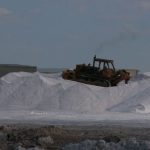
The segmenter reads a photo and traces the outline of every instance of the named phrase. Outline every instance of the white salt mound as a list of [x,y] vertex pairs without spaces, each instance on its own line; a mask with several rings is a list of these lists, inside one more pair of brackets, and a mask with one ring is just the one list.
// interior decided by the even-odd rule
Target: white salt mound
[[148,73],[139,75],[135,78],[130,81],[128,85],[123,83],[116,87],[108,87],[110,88],[99,87],[62,79],[60,74],[44,74],[36,72],[37,73],[29,73],[21,72],[19,73],[12,73],[8,74],[0,79],[0,110],[33,110],[55,112],[74,112],[79,113],[90,114],[101,113],[106,111],[121,112],[148,113],[150,113],[150,77],[146,74],[150,74]]

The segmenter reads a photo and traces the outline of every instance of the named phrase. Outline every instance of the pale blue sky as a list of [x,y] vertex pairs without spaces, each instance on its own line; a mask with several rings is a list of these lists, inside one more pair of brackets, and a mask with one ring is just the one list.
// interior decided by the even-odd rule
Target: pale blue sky
[[114,59],[115,65],[120,68],[136,68],[143,71],[150,71],[150,0],[0,0],[0,63],[7,63],[33,65],[40,67],[70,67],[74,68],[77,63],[87,63],[92,62],[93,57],[95,54],[99,57],[111,59]]

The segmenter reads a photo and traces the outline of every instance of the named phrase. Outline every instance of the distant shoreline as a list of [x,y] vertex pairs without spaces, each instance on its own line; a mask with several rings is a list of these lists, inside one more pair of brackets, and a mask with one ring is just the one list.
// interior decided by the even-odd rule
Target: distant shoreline
[[67,68],[37,68],[37,72],[38,71],[42,73],[57,73],[61,72]]

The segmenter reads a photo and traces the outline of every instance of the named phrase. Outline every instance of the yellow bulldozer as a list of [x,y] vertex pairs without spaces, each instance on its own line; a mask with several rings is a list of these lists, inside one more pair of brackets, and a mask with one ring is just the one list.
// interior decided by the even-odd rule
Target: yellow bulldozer
[[88,84],[105,87],[117,86],[118,83],[124,80],[126,84],[127,84],[130,79],[130,74],[125,69],[117,70],[115,69],[114,65],[113,60],[110,60],[106,59],[96,58],[96,54],[93,58],[93,62],[92,66],[91,64],[85,65],[87,64],[77,64],[75,69],[73,70],[64,70],[62,74],[62,78],[64,79],[71,80]]

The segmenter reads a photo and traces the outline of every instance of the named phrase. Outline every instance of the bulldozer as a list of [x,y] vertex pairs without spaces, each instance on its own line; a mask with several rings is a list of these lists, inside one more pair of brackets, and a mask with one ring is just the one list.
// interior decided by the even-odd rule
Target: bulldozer
[[117,86],[119,82],[123,81],[124,79],[126,85],[130,79],[130,73],[125,70],[126,69],[117,70],[115,69],[113,60],[112,60],[97,58],[96,55],[93,58],[93,62],[92,66],[91,64],[85,65],[87,64],[77,64],[75,69],[71,70],[68,69],[63,71],[62,74],[62,78],[67,80],[71,80],[87,84],[94,85],[98,86],[107,87]]

